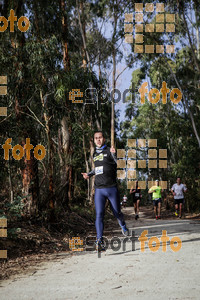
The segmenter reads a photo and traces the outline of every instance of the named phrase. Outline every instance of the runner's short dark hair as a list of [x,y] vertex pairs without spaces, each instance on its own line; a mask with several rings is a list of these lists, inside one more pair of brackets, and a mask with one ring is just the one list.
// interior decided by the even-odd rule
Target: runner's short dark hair
[[95,130],[94,135],[97,133],[102,133],[102,135],[105,139],[103,132],[101,131],[96,131]]
[[178,178],[182,179],[181,178],[180,176],[177,176],[177,180]]

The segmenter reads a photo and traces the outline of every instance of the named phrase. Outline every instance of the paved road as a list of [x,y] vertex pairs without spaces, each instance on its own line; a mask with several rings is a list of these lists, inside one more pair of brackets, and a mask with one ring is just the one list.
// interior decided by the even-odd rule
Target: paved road
[[[129,227],[135,231],[135,236],[139,237],[144,230],[148,230],[148,239],[145,243],[145,247],[144,252],[141,252],[141,243],[136,238],[135,247],[135,251],[132,251],[133,242],[130,240],[125,244],[126,248],[124,252],[122,248],[117,252],[109,249],[99,257],[97,253],[85,251],[81,253],[74,253],[71,257],[65,253],[58,254],[55,260],[36,266],[36,270],[25,275],[24,274],[16,276],[8,280],[1,282],[0,289],[0,299],[12,300],[51,299],[67,300],[76,299],[149,299],[147,300],[156,299],[162,300],[169,299],[200,299],[200,220],[193,221],[188,219],[174,220],[157,220],[141,218],[136,222],[133,217],[128,222]],[[168,251],[162,252],[162,243],[156,253],[152,252],[148,246],[148,242],[152,236],[156,236],[160,239],[162,234],[162,230],[166,230],[170,240],[176,235],[182,240],[182,248],[177,252],[172,251],[169,242],[166,247]],[[122,242],[124,241],[117,229],[113,234],[120,237]],[[124,211],[131,216],[132,211],[128,208]]]

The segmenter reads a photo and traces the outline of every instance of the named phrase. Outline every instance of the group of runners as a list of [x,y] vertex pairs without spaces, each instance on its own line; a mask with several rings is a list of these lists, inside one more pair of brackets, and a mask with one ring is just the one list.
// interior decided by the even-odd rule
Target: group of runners
[[[173,195],[174,199],[175,209],[175,216],[177,216],[180,218],[182,217],[182,213],[184,202],[184,194],[187,190],[186,185],[181,183],[181,178],[177,176],[177,182],[172,186],[171,191]],[[162,194],[163,190],[161,186],[159,186],[159,180],[154,181],[156,184],[151,187],[147,193],[152,194],[152,197],[154,209],[154,214],[156,219],[161,219],[161,212]],[[139,204],[142,197],[141,190],[138,186],[138,181],[136,181],[136,189],[132,188],[130,189],[130,193],[132,197],[132,203],[134,204],[135,214],[135,219],[137,220],[139,216]]]
[[[94,141],[96,148],[93,157],[95,169],[88,173],[81,173],[84,179],[89,179],[90,177],[95,175],[94,188],[95,186],[95,194],[94,198],[95,202],[96,218],[95,224],[97,236],[96,247],[98,251],[104,251],[105,248],[103,240],[104,218],[106,199],[110,201],[111,208],[114,215],[117,219],[122,231],[122,235],[129,236],[129,231],[126,225],[120,204],[120,195],[117,186],[117,178],[116,174],[117,166],[116,149],[112,146],[110,149],[105,143],[105,138],[102,131],[98,131],[94,133]],[[181,183],[181,178],[177,177],[177,182],[172,186],[171,191],[173,193],[175,204],[175,215],[181,218],[184,201],[184,194],[187,190],[186,186]],[[152,194],[152,198],[154,207],[154,211],[156,219],[161,219],[161,198],[163,190],[161,186],[159,186],[159,180],[156,180],[156,184],[149,189],[148,193]],[[141,189],[138,185],[138,181],[136,181],[136,185],[130,189],[131,198],[134,205],[135,215],[136,221],[139,217],[139,204],[142,197]],[[124,207],[126,207],[127,198],[125,194],[122,203],[124,203]]]

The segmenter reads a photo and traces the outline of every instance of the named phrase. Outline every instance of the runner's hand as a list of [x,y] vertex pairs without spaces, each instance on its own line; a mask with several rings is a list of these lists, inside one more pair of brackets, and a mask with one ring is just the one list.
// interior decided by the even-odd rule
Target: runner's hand
[[176,194],[177,193],[173,192],[173,196],[176,196]]
[[111,154],[112,153],[115,153],[116,151],[114,147],[112,146],[110,149]]
[[84,179],[89,179],[89,175],[88,177],[87,173],[80,173],[82,174]]

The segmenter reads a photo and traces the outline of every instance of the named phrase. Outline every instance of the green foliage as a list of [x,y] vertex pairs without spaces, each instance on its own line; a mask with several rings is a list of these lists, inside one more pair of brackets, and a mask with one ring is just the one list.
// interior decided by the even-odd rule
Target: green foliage
[[8,228],[7,233],[9,234],[7,235],[9,239],[16,239],[18,235],[19,232],[21,232],[21,228]]
[[22,201],[22,197],[18,196],[17,196],[12,203],[6,202],[4,205],[4,209],[6,212],[6,214],[8,221],[13,219],[21,219],[23,214],[24,203]]

